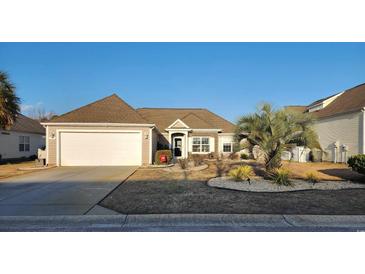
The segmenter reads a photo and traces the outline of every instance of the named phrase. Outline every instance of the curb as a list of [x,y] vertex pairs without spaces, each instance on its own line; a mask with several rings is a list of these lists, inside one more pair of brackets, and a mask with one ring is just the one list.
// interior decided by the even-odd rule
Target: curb
[[194,231],[200,227],[205,227],[209,232],[209,227],[214,228],[221,228],[223,232],[224,230],[245,228],[251,231],[264,228],[268,231],[313,230],[326,228],[339,231],[344,229],[357,231],[361,230],[365,230],[365,215],[339,216],[341,215],[267,215],[245,214],[169,214],[144,215],[93,215],[71,216],[18,216],[0,217],[0,231],[131,231],[135,230],[140,231],[148,231],[154,228],[159,232],[159,228],[170,228],[173,230],[180,228],[188,228],[187,231]]

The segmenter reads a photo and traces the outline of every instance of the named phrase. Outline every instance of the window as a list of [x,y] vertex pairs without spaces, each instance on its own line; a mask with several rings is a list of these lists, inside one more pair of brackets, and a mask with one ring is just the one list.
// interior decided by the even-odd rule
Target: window
[[19,151],[21,152],[26,151],[30,151],[30,137],[28,136],[19,136]]
[[193,137],[192,151],[196,153],[209,153],[210,151],[210,144],[209,137]]
[[232,152],[232,143],[223,143],[223,152]]

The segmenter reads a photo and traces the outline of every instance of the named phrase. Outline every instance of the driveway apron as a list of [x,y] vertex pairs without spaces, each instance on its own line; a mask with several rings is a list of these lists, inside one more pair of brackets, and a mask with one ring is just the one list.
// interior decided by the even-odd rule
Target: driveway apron
[[136,167],[117,166],[119,167],[60,167],[6,179],[0,181],[0,216],[43,216],[66,215],[81,215],[85,214],[94,206],[137,169]]

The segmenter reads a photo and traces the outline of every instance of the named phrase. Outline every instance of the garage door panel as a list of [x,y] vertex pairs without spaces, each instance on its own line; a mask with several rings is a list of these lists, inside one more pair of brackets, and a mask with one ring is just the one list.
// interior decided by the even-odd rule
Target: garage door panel
[[142,154],[141,141],[141,133],[137,132],[60,132],[60,162],[62,166],[107,166],[130,165],[141,165]]

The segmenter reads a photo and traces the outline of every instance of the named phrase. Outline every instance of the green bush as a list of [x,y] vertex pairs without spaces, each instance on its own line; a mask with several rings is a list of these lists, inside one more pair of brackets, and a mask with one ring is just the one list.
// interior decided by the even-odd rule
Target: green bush
[[348,160],[348,164],[353,170],[362,174],[365,174],[365,154],[358,154],[360,155],[355,155],[350,157]]
[[253,168],[251,166],[245,165],[246,166],[241,166],[233,169],[229,172],[229,176],[235,180],[236,181],[249,180],[254,174]]
[[155,164],[159,165],[163,163],[160,162],[160,156],[162,155],[166,155],[167,157],[167,164],[171,162],[172,158],[172,154],[171,150],[157,150],[155,154]]
[[243,153],[241,153],[240,156],[241,160],[245,160],[249,159],[249,156],[247,154]]
[[275,184],[280,185],[287,186],[291,186],[292,184],[289,178],[290,172],[288,169],[282,168],[277,168],[272,174],[272,178]]

